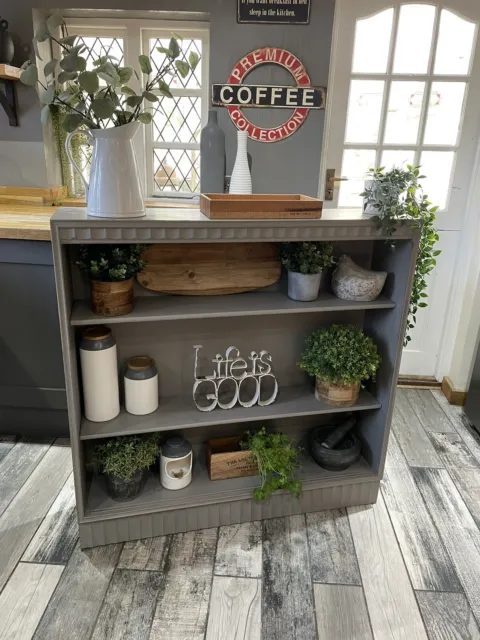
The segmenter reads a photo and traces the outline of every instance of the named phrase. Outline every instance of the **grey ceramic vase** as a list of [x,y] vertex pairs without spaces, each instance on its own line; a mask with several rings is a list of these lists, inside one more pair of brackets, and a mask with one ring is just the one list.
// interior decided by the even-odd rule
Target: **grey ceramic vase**
[[303,274],[303,273],[288,271],[288,297],[294,300],[304,302],[313,301],[317,299],[322,278],[322,272],[315,274]]
[[224,193],[225,167],[225,134],[218,124],[217,112],[213,110],[209,110],[208,124],[202,129],[200,139],[200,179],[201,193]]

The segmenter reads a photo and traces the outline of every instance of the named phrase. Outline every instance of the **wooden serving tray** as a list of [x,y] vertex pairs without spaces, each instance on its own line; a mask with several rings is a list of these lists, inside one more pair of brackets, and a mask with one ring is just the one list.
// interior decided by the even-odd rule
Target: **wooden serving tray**
[[322,214],[323,201],[315,198],[297,194],[261,194],[243,195],[221,194],[202,194],[200,198],[200,209],[203,214],[211,219],[219,220],[224,219],[303,219],[320,218]]

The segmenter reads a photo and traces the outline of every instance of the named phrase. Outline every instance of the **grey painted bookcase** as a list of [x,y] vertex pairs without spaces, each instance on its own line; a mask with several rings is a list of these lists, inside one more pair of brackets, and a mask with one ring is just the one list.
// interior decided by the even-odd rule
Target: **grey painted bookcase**
[[[407,226],[399,227],[393,251],[369,218],[344,210],[325,211],[321,220],[267,220],[209,221],[196,209],[150,209],[143,219],[118,220],[90,218],[82,208],[60,208],[53,217],[51,224],[80,536],[82,547],[86,547],[292,514],[375,502],[382,477],[414,266],[418,245],[418,233]],[[382,296],[373,303],[345,302],[325,292],[313,303],[297,303],[287,299],[284,280],[266,290],[229,296],[185,297],[154,295],[138,286],[135,310],[129,315],[108,320],[93,314],[88,305],[88,289],[75,266],[75,245],[91,243],[136,243],[275,242],[305,240],[334,241],[336,253],[348,253],[362,266],[387,270],[389,274]],[[363,444],[361,461],[342,473],[329,472],[317,466],[306,451],[305,438],[310,427],[326,423],[336,411],[313,398],[313,382],[296,366],[306,336],[320,326],[335,322],[359,325],[375,339],[383,360],[375,382],[362,391],[358,404],[352,408],[358,420],[357,430]],[[92,423],[83,417],[77,345],[78,336],[84,326],[95,324],[111,325],[117,344],[120,371],[129,357],[145,352],[155,359],[159,371],[160,404],[156,413],[138,417],[123,412],[110,422]],[[88,467],[88,447],[98,438],[155,431],[162,432],[174,431],[184,434],[194,447],[193,481],[187,488],[175,492],[163,488],[153,472],[140,496],[130,503],[116,503],[108,498],[101,477],[93,476]],[[203,443],[210,437],[236,435],[262,424],[289,434],[304,446],[302,469],[303,492],[299,501],[287,492],[277,492],[267,503],[254,502],[251,492],[260,480],[256,477],[210,481],[206,469]],[[194,344],[202,344],[209,359],[234,344],[243,352],[266,349],[273,355],[273,367],[281,389],[275,403],[267,407],[217,409],[209,413],[197,411],[192,400]]]

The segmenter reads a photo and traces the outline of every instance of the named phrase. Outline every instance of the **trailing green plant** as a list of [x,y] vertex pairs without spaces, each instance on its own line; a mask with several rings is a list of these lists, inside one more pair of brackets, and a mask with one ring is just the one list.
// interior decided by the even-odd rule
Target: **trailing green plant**
[[[439,239],[434,223],[436,218],[435,213],[439,209],[428,200],[428,196],[424,194],[419,180],[425,178],[420,172],[420,166],[407,165],[406,169],[396,168],[386,172],[384,167],[377,169],[371,169],[368,174],[374,182],[364,191],[365,205],[378,209],[378,215],[373,217],[378,226],[387,237],[391,239],[398,226],[410,221],[414,223],[414,228],[420,229],[420,242],[413,280],[405,338],[404,342],[406,346],[411,339],[409,332],[415,327],[418,309],[427,307],[427,278],[436,265],[436,257],[442,252],[434,247]],[[395,241],[389,240],[393,246]]]
[[136,436],[128,436],[112,438],[95,445],[92,454],[92,461],[98,472],[112,475],[127,481],[131,479],[139,471],[148,469],[155,461],[158,456],[159,449],[158,444],[158,435],[154,433]]
[[318,378],[326,383],[341,385],[352,385],[374,377],[382,359],[373,340],[356,327],[345,325],[332,325],[329,327],[321,328],[310,335],[306,341],[306,348],[298,365],[310,375]]
[[145,245],[135,244],[137,245],[84,245],[80,247],[79,258],[75,264],[93,280],[105,282],[113,282],[127,280],[143,270],[147,262],[142,259],[142,255],[146,247]]
[[63,17],[57,13],[38,24],[33,41],[36,58],[42,61],[37,43],[48,42],[61,51],[61,58],[52,58],[43,67],[45,83],[39,80],[38,67],[30,61],[24,63],[20,79],[25,85],[43,87],[42,100],[44,104],[41,115],[43,123],[50,115],[50,105],[61,105],[67,110],[62,120],[63,127],[68,133],[83,125],[91,129],[99,129],[111,126],[121,126],[137,120],[148,125],[153,117],[146,103],[158,103],[159,95],[172,98],[168,82],[176,76],[186,78],[198,65],[199,55],[191,50],[187,61],[181,50],[181,36],[173,34],[168,46],[155,49],[163,56],[158,67],[154,67],[148,55],[140,55],[138,59],[141,72],[146,77],[144,89],[138,71],[132,67],[123,66],[116,57],[106,54],[94,60],[92,68],[87,69],[87,59],[93,57],[93,51],[88,48],[82,38],[69,34]]
[[245,439],[240,444],[243,449],[252,451],[257,462],[262,482],[262,487],[254,489],[254,500],[268,500],[277,489],[285,489],[289,491],[298,499],[302,490],[302,481],[294,476],[295,471],[300,467],[299,456],[301,449],[296,447],[294,441],[284,434],[276,433],[268,433],[263,426],[259,431],[253,433],[249,431],[245,433]]
[[333,255],[333,244],[328,242],[290,242],[282,244],[280,255],[280,262],[285,266],[288,271],[306,274],[316,274],[329,267],[333,266],[335,262]]

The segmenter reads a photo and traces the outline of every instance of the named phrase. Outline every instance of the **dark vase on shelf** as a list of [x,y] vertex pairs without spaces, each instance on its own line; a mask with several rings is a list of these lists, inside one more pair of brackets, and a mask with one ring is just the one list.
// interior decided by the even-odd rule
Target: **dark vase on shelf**
[[216,111],[210,110],[207,125],[202,129],[200,139],[200,171],[201,193],[224,193],[225,166],[225,134],[218,124]]
[[14,55],[14,44],[11,36],[8,31],[8,24],[7,20],[2,19],[4,20],[0,20],[0,64],[9,64],[12,62]]

